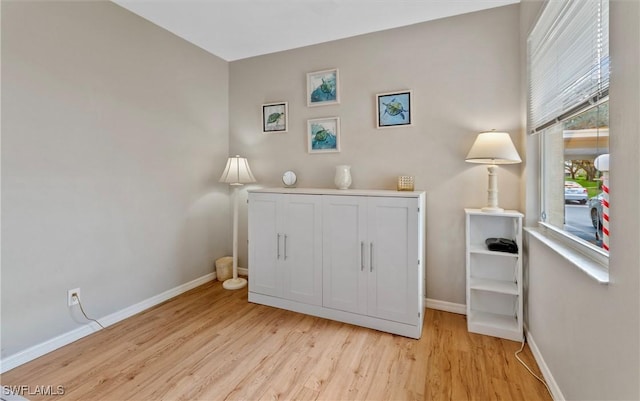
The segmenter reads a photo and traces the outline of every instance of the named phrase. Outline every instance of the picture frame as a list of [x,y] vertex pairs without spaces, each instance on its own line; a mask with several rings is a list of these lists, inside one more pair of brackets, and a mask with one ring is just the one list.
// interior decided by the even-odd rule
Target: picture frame
[[288,132],[288,102],[277,102],[273,103],[262,104],[262,133],[283,133]]
[[376,94],[375,100],[376,104],[376,128],[404,127],[413,125],[412,104],[412,90],[399,90],[397,91]]
[[333,153],[340,152],[340,121],[339,117],[326,117],[324,118],[311,119],[307,120],[307,137],[308,153],[314,154],[319,153]]
[[331,105],[340,103],[339,76],[339,72],[337,68],[325,70],[307,73],[307,106],[310,107]]

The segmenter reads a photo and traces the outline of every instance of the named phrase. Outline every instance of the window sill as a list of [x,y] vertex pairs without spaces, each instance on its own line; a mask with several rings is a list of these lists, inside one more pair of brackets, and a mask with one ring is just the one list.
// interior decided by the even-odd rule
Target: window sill
[[528,234],[557,253],[566,260],[588,275],[591,278],[601,284],[609,284],[609,275],[608,268],[600,262],[589,257],[559,240],[551,235],[547,234],[544,229],[532,227],[525,227],[524,229]]

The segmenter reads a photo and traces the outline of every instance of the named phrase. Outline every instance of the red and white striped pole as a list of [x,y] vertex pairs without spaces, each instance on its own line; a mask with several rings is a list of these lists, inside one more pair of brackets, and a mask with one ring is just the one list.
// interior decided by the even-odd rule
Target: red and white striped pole
[[609,240],[610,236],[609,225],[609,207],[610,209],[609,196],[610,191],[609,184],[609,154],[604,154],[597,157],[594,162],[595,168],[602,172],[602,189],[604,193],[602,204],[602,214],[603,248],[607,251],[609,251]]

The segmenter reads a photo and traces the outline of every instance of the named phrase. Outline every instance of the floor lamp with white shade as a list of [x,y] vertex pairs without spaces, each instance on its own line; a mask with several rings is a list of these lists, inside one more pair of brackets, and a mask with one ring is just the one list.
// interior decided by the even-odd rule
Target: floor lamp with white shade
[[520,163],[521,159],[511,139],[510,135],[506,132],[498,132],[492,131],[482,132],[478,135],[465,160],[466,162],[473,163],[487,164],[488,174],[488,205],[482,208],[482,212],[495,213],[503,212],[505,210],[498,206],[498,192],[497,169],[497,164],[513,164]]
[[237,248],[238,239],[238,188],[246,183],[252,183],[256,181],[249,167],[248,160],[237,155],[234,157],[229,157],[225,168],[219,181],[230,184],[234,188],[233,195],[234,199],[233,220],[233,277],[224,281],[223,286],[225,289],[232,290],[243,288],[247,285],[247,280],[243,278],[238,277]]

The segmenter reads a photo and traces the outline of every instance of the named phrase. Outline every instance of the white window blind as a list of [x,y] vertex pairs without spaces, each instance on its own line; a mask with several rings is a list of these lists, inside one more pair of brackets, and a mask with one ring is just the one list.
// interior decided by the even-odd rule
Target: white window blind
[[554,124],[590,103],[595,103],[600,99],[608,95],[609,77],[608,21],[609,7],[608,0],[549,0],[546,5],[537,23],[528,38],[529,74],[529,128],[532,133]]

